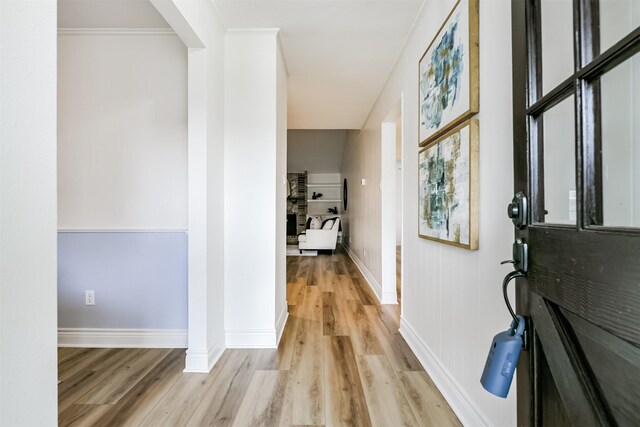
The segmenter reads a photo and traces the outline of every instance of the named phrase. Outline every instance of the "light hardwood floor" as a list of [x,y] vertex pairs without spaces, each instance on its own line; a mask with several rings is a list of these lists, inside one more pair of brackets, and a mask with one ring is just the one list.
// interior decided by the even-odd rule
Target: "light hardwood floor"
[[59,425],[136,426],[198,426],[207,425],[252,426],[337,425],[360,426],[459,426],[459,422],[398,331],[399,306],[380,306],[355,266],[345,254],[340,254],[287,258],[287,296],[290,314],[279,348],[272,350],[226,350],[210,374],[186,374],[182,372],[184,365],[184,349],[59,349]]

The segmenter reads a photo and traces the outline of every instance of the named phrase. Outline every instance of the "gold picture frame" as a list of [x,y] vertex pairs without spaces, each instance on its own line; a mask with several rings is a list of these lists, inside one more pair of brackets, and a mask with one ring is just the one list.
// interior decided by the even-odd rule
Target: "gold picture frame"
[[458,0],[420,59],[418,67],[419,76],[418,95],[418,124],[419,146],[424,146],[434,141],[461,123],[470,118],[479,111],[479,33],[478,0]]

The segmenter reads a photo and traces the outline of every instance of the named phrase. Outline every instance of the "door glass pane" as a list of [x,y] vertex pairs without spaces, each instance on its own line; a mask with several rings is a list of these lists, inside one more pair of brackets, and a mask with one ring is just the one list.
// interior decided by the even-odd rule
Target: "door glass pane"
[[543,94],[547,93],[573,74],[574,70],[573,49],[573,0],[541,0],[541,37]]
[[600,53],[605,51],[630,33],[640,25],[640,1],[636,0],[600,0]]
[[640,227],[640,53],[632,57],[601,77],[602,163],[603,210],[603,224],[607,226],[617,226]]
[[544,223],[576,224],[576,189],[575,166],[575,130],[574,97],[573,95],[543,114],[544,159],[544,200],[546,212]]

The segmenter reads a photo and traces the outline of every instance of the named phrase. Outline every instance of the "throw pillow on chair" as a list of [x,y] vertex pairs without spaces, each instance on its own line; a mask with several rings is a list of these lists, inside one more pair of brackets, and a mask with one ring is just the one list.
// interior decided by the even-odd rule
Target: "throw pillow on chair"
[[322,228],[322,224],[321,219],[319,216],[314,216],[316,217],[312,217],[310,225],[310,229],[320,229]]

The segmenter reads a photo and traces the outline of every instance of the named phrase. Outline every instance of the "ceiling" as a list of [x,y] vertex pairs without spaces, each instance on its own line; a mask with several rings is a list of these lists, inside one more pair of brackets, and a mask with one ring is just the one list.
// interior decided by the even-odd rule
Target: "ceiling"
[[[288,85],[288,128],[293,129],[360,129],[387,79],[410,31],[424,0],[212,0],[218,10],[224,25],[228,28],[279,28],[281,43],[289,74]],[[148,0],[58,0],[58,24],[60,28],[166,28],[169,26]]]
[[227,28],[279,28],[282,46],[289,73],[288,88],[288,128],[293,129],[360,129],[384,84],[401,50],[424,0],[287,0],[281,1],[259,0],[213,0]]
[[169,28],[168,24],[151,3],[147,0],[58,0],[58,28],[65,28]]

